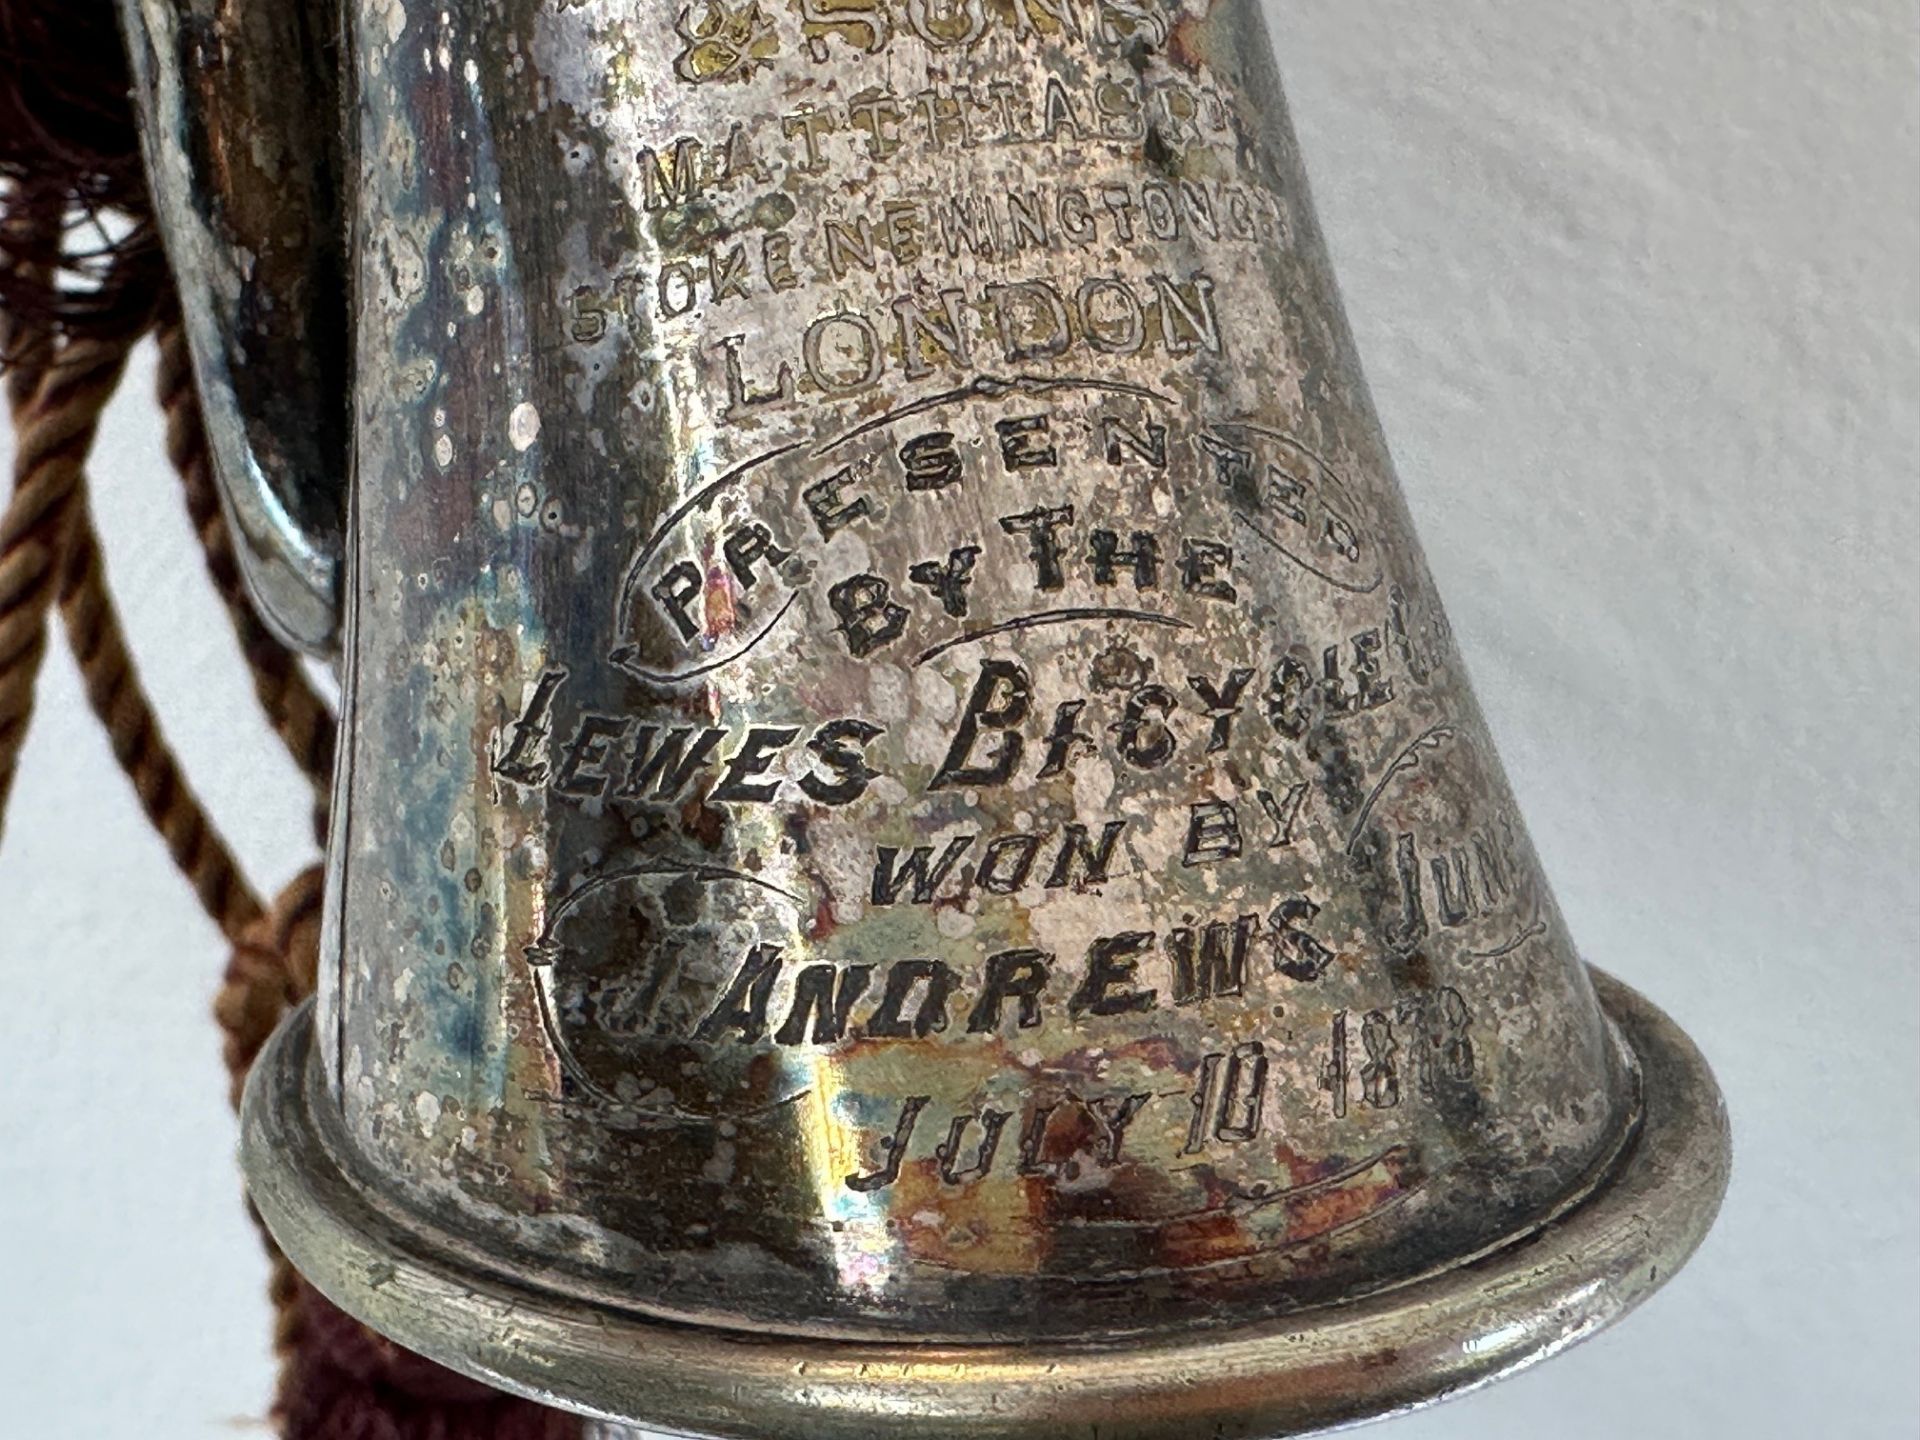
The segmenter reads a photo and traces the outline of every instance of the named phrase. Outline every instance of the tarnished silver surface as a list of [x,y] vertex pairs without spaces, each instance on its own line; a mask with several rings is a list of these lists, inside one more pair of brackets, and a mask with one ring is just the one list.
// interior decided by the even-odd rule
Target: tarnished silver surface
[[342,214],[336,5],[333,0],[249,4],[242,0],[117,0],[128,44],[152,198],[177,286],[217,477],[244,576],[261,615],[286,641],[317,654],[333,654],[339,639],[347,454],[347,275]]
[[1534,858],[1421,559],[1345,328],[1257,6],[1237,0],[588,0],[360,1],[345,24],[355,110],[353,448],[343,754],[319,1004],[254,1087],[246,1136],[257,1201],[289,1254],[346,1306],[428,1352],[511,1387],[608,1416],[730,1435],[884,1435],[1005,1413],[975,1434],[1253,1435],[1322,1424],[1444,1393],[1557,1348],[1661,1281],[1704,1231],[1724,1182],[1725,1134],[1710,1076],[1674,1031],[1623,993],[1603,1012]]
[[[413,1230],[344,1175],[310,1055],[313,1032],[305,1023],[283,1029],[265,1054],[245,1114],[255,1201],[273,1231],[328,1293],[352,1297],[364,1319],[448,1364],[547,1400],[647,1420],[651,1429],[740,1440],[1236,1440],[1301,1434],[1459,1394],[1558,1352],[1634,1308],[1686,1261],[1714,1216],[1727,1179],[1728,1137],[1720,1097],[1705,1063],[1677,1027],[1632,990],[1600,975],[1601,1001],[1645,1066],[1646,1118],[1617,1171],[1585,1201],[1521,1241],[1367,1298],[1230,1327],[1170,1326],[1128,1338],[937,1345],[906,1341],[857,1343],[736,1333],[673,1325],[527,1288]],[[614,1425],[592,1440],[633,1440],[633,1432]]]

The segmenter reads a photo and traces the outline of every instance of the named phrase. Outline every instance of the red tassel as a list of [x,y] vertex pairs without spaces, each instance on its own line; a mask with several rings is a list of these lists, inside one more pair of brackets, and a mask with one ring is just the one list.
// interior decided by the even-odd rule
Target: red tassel
[[393,1345],[343,1314],[304,1283],[298,1298],[302,1321],[300,1341],[285,1373],[279,1410],[285,1440],[581,1440],[581,1420],[492,1391]]

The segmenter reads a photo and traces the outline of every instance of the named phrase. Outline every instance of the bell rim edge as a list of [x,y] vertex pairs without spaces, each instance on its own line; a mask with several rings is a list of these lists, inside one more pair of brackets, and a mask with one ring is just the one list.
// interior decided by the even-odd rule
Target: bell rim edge
[[1679,1026],[1633,988],[1589,966],[1601,1006],[1640,1063],[1642,1122],[1609,1171],[1577,1205],[1489,1251],[1382,1292],[1241,1325],[1132,1335],[1110,1345],[1004,1342],[968,1344],[798,1339],[752,1335],[617,1312],[473,1270],[381,1211],[341,1169],[310,1107],[311,1000],[277,1029],[250,1075],[242,1111],[242,1161],[250,1197],[273,1239],[305,1279],[340,1308],[401,1344],[469,1377],[537,1401],[609,1421],[727,1440],[959,1440],[1188,1440],[1196,1433],[1248,1439],[1310,1433],[1416,1408],[1478,1388],[1567,1349],[1635,1309],[1690,1259],[1716,1218],[1730,1177],[1731,1140],[1724,1100],[1706,1060]]

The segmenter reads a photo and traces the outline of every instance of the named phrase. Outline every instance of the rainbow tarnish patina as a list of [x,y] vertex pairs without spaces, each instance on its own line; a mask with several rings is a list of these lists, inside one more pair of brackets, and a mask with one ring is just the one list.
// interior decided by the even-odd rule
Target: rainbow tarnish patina
[[349,1308],[453,1365],[594,1412],[722,1435],[1248,1435],[1326,1423],[1452,1390],[1558,1346],[1636,1300],[1698,1241],[1725,1179],[1718,1096],[1686,1042],[1625,991],[1599,1002],[1540,873],[1435,599],[1346,332],[1256,5],[1221,0],[708,0],[692,3],[349,4],[355,367],[344,759],[321,996],[255,1084],[247,1131],[257,1202],[296,1261]]

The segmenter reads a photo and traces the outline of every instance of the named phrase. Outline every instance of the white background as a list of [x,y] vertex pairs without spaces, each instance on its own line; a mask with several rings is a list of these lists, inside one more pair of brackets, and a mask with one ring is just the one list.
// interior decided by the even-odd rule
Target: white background
[[[1723,1218],[1694,1265],[1626,1325],[1519,1379],[1381,1431],[1400,1438],[1911,1437],[1920,1432],[1920,762],[1920,16],[1911,0],[1605,0],[1300,0],[1271,7],[1285,77],[1364,357],[1432,562],[1549,873],[1587,954],[1646,990],[1688,1028],[1717,1066],[1736,1123],[1736,1176]],[[56,650],[0,859],[0,1440],[157,1440],[228,1435],[263,1410],[270,1382],[262,1260],[241,1209],[218,1037],[207,1011],[224,951],[150,834]],[[144,364],[111,424],[94,471],[97,506],[137,653],[189,769],[262,884],[278,884],[306,858],[301,788],[259,721],[163,464]]]

